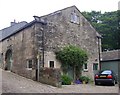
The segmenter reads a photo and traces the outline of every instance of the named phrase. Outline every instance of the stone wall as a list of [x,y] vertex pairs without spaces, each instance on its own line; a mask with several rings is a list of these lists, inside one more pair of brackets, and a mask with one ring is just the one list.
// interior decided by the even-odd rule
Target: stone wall
[[60,69],[50,68],[40,68],[40,74],[39,81],[42,83],[49,84],[47,85],[52,85],[57,87],[61,87],[61,76]]
[[[67,45],[69,45],[71,44],[79,47],[86,51],[87,51],[89,57],[88,64],[88,71],[86,72],[83,71],[83,74],[92,77],[94,76],[93,65],[93,63],[98,63],[98,67],[99,65],[99,58],[98,41],[98,37],[97,39],[98,34],[97,32],[92,26],[86,19],[79,11],[78,9],[74,7],[69,7],[71,8],[64,9],[48,15],[42,17],[43,20],[44,18],[47,22],[47,27],[45,27],[45,41],[44,39],[45,45],[45,51],[49,51],[47,52],[53,51],[53,52],[58,50]],[[74,13],[79,17],[79,23],[75,23],[71,21],[71,14]],[[45,64],[47,64],[46,62]]]
[[2,49],[2,42],[0,42],[0,68],[2,68],[2,62],[3,64],[2,56],[3,58]]
[[[3,61],[2,66],[2,68],[5,69],[6,64],[5,55],[6,57],[6,53],[10,48],[12,52],[12,62],[10,70],[11,71],[22,76],[26,77],[31,79],[35,77],[35,62],[34,58],[35,60],[34,49],[33,51],[34,47],[34,34],[33,36],[35,27],[33,24],[33,26],[26,28],[20,31],[19,33],[15,34],[12,36],[2,41],[2,52],[3,56],[2,61],[3,59],[2,63]],[[32,66],[33,64],[32,68],[28,68],[28,61],[31,60],[32,60]]]
[[52,61],[54,61],[54,68],[61,68],[61,64],[57,59],[56,61],[56,56],[54,52],[51,51],[50,53],[50,51],[48,52],[45,51],[45,53],[44,57],[45,55],[44,64],[45,62],[44,67],[50,67],[50,66],[49,62]]

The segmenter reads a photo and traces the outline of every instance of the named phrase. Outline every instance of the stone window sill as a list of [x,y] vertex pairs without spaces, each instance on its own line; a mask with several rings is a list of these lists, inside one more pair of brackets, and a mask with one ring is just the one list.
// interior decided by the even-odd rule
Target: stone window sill
[[27,70],[32,70],[32,68],[27,68]]
[[85,69],[82,71],[87,72],[88,72],[88,69]]

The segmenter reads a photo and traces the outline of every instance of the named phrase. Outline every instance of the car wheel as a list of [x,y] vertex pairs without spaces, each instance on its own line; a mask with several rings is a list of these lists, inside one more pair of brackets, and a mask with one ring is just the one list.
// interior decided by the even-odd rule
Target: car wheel
[[114,87],[116,83],[115,80],[113,80],[112,84]]
[[117,84],[117,81],[115,81],[115,84]]
[[95,81],[95,85],[98,85],[97,81],[96,83]]

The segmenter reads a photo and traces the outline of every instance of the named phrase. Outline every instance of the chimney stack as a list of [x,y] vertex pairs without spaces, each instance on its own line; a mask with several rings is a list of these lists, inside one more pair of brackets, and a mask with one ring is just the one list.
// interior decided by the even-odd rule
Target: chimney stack
[[15,25],[16,24],[17,24],[14,18],[14,22],[11,22],[11,26]]

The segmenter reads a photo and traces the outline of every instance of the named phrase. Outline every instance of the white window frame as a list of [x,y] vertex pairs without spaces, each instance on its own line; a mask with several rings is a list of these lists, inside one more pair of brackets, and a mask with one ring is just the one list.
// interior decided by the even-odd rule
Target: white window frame
[[[86,63],[87,64],[83,64],[83,70],[84,72],[88,72],[88,64]],[[85,65],[87,65],[87,68],[85,68]]]
[[52,68],[56,68],[56,65],[54,60],[49,60],[48,63],[48,67],[51,68],[53,67],[50,67],[50,61],[53,61],[54,63],[54,67]]

